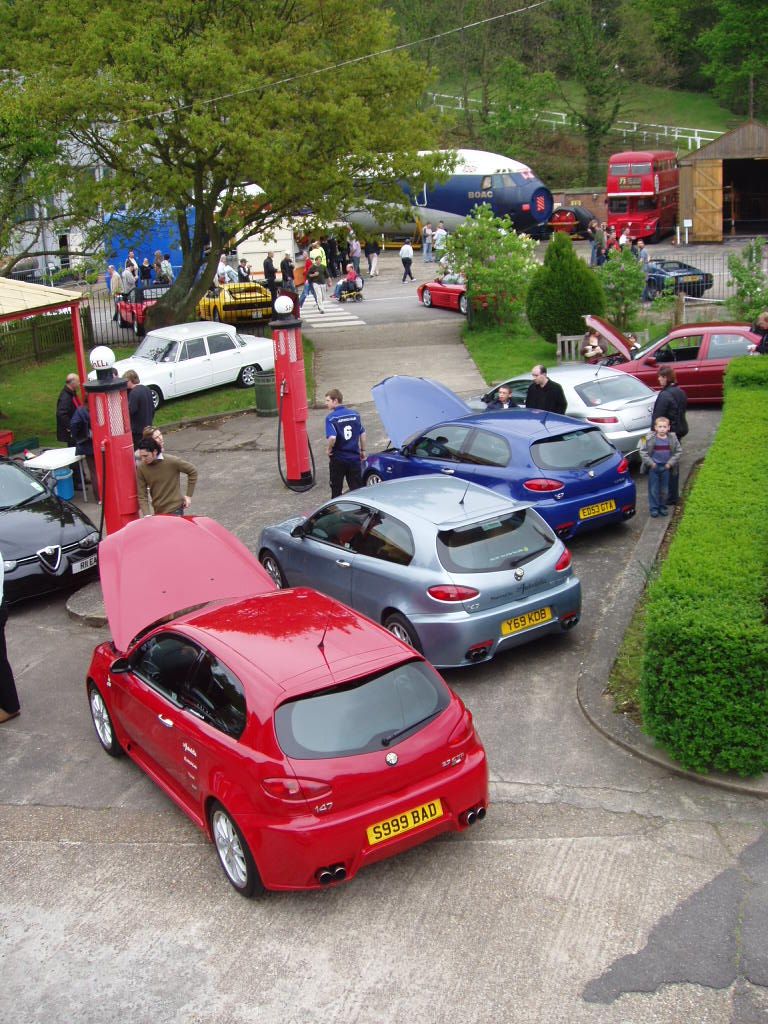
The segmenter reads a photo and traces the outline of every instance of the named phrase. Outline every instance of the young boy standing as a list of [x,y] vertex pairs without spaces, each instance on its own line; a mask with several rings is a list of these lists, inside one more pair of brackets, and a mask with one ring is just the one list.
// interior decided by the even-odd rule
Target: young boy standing
[[666,516],[668,512],[666,505],[671,470],[676,466],[682,456],[682,447],[676,435],[671,432],[669,419],[659,416],[654,422],[654,432],[649,435],[640,450],[640,454],[643,465],[648,471],[649,503],[651,517]]

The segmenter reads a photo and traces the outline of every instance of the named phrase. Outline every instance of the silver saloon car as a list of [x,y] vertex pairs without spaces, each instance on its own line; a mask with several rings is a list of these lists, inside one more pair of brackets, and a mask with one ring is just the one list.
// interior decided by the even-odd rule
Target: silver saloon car
[[[607,439],[625,455],[635,453],[651,428],[651,415],[657,393],[635,378],[633,382],[627,379],[631,375],[604,366],[572,363],[555,366],[548,370],[548,376],[562,386],[567,402],[566,415],[599,427]],[[499,387],[505,385],[510,388],[512,401],[518,406],[524,407],[526,394],[531,381],[530,375],[519,375],[495,386],[483,395],[468,401],[469,406],[479,411],[484,410],[488,404],[496,399]]]
[[570,552],[533,508],[468,481],[432,475],[395,480],[353,491],[325,503],[307,518],[293,518],[261,531],[258,558],[279,586],[312,587],[340,600],[383,625],[438,666],[448,668],[470,665],[547,634],[567,631],[579,622],[582,588],[572,569]]

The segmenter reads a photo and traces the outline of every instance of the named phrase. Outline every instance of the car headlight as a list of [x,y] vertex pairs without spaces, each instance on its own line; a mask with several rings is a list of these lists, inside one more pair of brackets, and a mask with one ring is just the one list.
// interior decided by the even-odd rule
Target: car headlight
[[4,560],[4,572],[10,572],[14,570],[17,566],[17,561],[13,560]]
[[99,544],[99,536],[98,532],[92,531],[85,536],[80,543],[82,547],[90,548]]

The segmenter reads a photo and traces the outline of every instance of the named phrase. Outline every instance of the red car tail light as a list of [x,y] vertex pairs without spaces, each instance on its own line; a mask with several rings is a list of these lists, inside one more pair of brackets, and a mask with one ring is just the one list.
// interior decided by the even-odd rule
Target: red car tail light
[[262,780],[262,786],[267,794],[284,802],[292,803],[303,802],[312,799],[324,798],[331,794],[331,786],[324,782],[312,779],[292,777],[274,777]]
[[572,555],[568,548],[564,548],[564,550],[557,562],[555,567],[556,571],[563,571],[570,567],[572,560]]
[[593,417],[589,416],[591,417],[587,417],[587,421],[591,423],[598,424],[615,424],[619,423],[619,419],[615,416],[597,417]]
[[461,718],[450,734],[449,743],[451,747],[459,747],[465,744],[472,739],[475,733],[472,714],[464,707]]
[[620,473],[624,473],[628,472],[629,468],[629,462],[625,456],[618,465],[617,470]]
[[438,601],[454,603],[473,599],[479,596],[479,591],[472,587],[449,585],[443,584],[430,587],[427,592],[429,596]]
[[548,478],[533,478],[524,482],[523,486],[530,491],[539,492],[551,492],[559,490],[563,488],[563,483],[557,480]]

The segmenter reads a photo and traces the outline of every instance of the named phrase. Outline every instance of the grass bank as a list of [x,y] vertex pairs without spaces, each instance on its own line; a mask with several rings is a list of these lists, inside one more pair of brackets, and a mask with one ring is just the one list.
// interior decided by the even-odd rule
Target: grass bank
[[[55,413],[57,400],[67,374],[75,370],[74,354],[65,354],[40,364],[30,363],[4,369],[0,386],[0,430],[13,432],[17,440],[38,436],[42,447],[55,447],[61,445],[56,439]],[[166,402],[156,414],[154,423],[161,426],[187,419],[238,412],[254,408],[254,393],[252,389],[240,388],[233,384],[200,392],[195,395]],[[303,340],[308,397],[311,401],[314,394],[314,347],[306,335]],[[113,348],[117,359],[130,357],[135,346]]]
[[527,324],[510,327],[490,327],[471,330],[464,326],[463,341],[485,381],[490,384],[520,373],[528,373],[537,362],[552,365],[555,361],[555,347],[534,334]]

